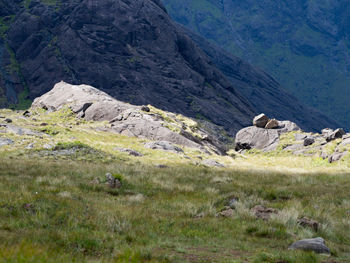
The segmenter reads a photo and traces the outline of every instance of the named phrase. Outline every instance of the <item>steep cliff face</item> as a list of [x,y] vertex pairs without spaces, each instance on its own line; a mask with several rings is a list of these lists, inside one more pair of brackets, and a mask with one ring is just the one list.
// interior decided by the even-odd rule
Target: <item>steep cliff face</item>
[[275,77],[279,83],[303,103],[316,108],[320,111],[337,120],[343,125],[350,129],[350,110],[348,103],[350,96],[348,89],[350,82],[350,61],[349,57],[350,39],[350,2],[345,0],[325,1],[299,0],[284,1],[264,0],[200,0],[196,1],[176,0],[163,0],[169,13],[174,19],[209,40],[219,45],[226,50],[261,68],[269,74]]
[[[0,70],[0,105],[6,107],[16,104],[26,108],[32,99],[50,90],[54,84],[62,80],[75,84],[88,84],[104,91],[121,101],[137,104],[151,104],[164,110],[181,113],[188,116],[209,120],[224,127],[232,134],[242,127],[248,126],[253,115],[264,110],[254,106],[240,92],[251,86],[256,93],[261,88],[273,93],[278,84],[270,77],[253,70],[240,60],[236,63],[231,64],[237,74],[229,81],[209,58],[187,35],[184,31],[171,20],[160,0],[78,0],[68,1],[42,0],[20,1],[0,0],[1,11]],[[304,129],[318,129],[328,126],[334,126],[332,122],[316,115],[311,115],[313,122],[306,121],[300,124]],[[291,120],[297,121],[294,113],[280,117],[283,119],[292,116]],[[297,108],[296,115],[300,116],[304,112]],[[266,102],[267,107],[272,107],[270,103]]]

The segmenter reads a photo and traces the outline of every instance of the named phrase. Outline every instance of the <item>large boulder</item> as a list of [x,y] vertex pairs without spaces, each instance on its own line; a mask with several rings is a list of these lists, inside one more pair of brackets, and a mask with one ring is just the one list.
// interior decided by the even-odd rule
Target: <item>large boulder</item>
[[253,126],[242,129],[238,132],[235,139],[236,145],[235,149],[238,151],[244,149],[258,149],[266,151],[273,150],[277,147],[279,140],[279,134],[277,130],[273,129],[266,129],[260,128]]
[[260,128],[265,128],[265,127],[269,121],[269,118],[263,113],[259,115],[255,117],[254,117],[253,121],[253,125]]
[[267,151],[275,150],[279,142],[279,138],[281,134],[293,131],[297,131],[301,129],[294,123],[289,121],[278,121],[278,127],[274,129],[270,129],[260,128],[253,126],[245,128],[239,131],[236,135],[235,140],[236,146],[235,148],[237,151],[245,149],[257,149]]
[[319,238],[307,239],[301,240],[294,243],[288,248],[291,250],[295,250],[314,251],[315,253],[322,254],[330,254],[330,249],[326,246],[323,238],[317,237]]
[[326,134],[326,141],[328,142],[341,138],[346,134],[344,130],[341,128],[339,128],[334,131]]

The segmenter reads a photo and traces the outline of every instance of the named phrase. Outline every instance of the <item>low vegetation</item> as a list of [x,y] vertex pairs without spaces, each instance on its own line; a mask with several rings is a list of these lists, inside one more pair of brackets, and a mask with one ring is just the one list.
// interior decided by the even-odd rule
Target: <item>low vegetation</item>
[[[51,113],[39,112],[25,119],[21,112],[0,111],[0,115],[13,119],[13,124],[39,133],[35,135],[22,135],[0,132],[0,137],[10,138],[15,144],[0,147],[0,262],[276,262],[304,263],[315,262],[350,262],[350,225],[349,221],[350,199],[348,192],[350,185],[350,171],[346,161],[330,164],[317,157],[298,157],[287,153],[280,155],[252,152],[244,156],[237,154],[226,156],[207,155],[195,149],[184,149],[184,154],[178,154],[144,148],[145,140],[99,131],[105,123],[95,123],[78,120],[67,110]],[[332,251],[329,257],[312,253],[288,250],[288,246],[296,240],[321,236]],[[257,218],[251,209],[258,204],[276,209],[278,213],[265,220]],[[297,220],[303,216],[319,222],[318,230],[299,225]],[[200,160],[209,158],[225,164],[226,168],[211,168],[200,165]],[[120,188],[111,188],[106,182],[106,173],[110,173],[123,184]],[[232,199],[236,200],[232,216],[224,217],[219,215],[227,206]],[[141,152],[142,156],[136,157],[117,150],[122,147]]]

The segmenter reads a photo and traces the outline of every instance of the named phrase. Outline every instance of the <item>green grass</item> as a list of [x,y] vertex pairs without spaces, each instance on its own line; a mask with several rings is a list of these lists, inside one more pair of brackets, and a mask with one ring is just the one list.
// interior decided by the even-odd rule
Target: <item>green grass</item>
[[[308,157],[303,158],[286,154],[281,156],[258,153],[247,154],[246,158],[234,154],[235,158],[203,154],[194,149],[183,148],[189,160],[183,155],[148,149],[143,146],[146,140],[128,137],[95,130],[107,124],[103,122],[88,122],[76,119],[69,109],[51,113],[39,110],[30,118],[22,118],[20,113],[2,109],[0,113],[14,120],[13,124],[38,131],[49,129],[56,132],[34,136],[20,136],[8,133],[0,135],[14,140],[16,144],[0,148],[0,262],[296,262],[349,262],[350,236],[350,225],[347,219],[350,208],[350,198],[348,192],[350,185],[350,170],[344,161],[337,164],[319,163],[318,158]],[[333,253],[329,258],[311,253],[288,251],[288,246],[297,239],[322,236]],[[259,204],[278,209],[279,213],[267,221],[257,219],[250,209]],[[226,218],[216,216],[233,196],[238,200],[233,216]],[[225,169],[211,169],[196,164],[201,161],[198,157],[216,159],[226,165]],[[318,232],[299,226],[297,220],[302,217],[308,217],[318,221],[321,225]],[[110,173],[122,181],[122,188],[112,190],[106,182],[106,173]],[[116,147],[131,148],[142,153],[143,157],[133,157],[115,150]],[[282,144],[292,140],[293,135],[284,137]],[[48,150],[42,147],[47,143],[54,147]],[[33,149],[25,149],[29,143],[34,143]],[[166,164],[168,168],[158,168],[157,164]],[[199,213],[204,216],[196,218]]]

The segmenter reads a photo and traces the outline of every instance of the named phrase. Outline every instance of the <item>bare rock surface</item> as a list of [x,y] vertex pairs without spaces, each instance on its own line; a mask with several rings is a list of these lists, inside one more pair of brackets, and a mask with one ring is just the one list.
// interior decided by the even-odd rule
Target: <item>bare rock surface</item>
[[14,144],[14,141],[10,139],[6,138],[0,137],[0,147],[8,145]]
[[183,150],[179,147],[178,147],[167,141],[157,141],[155,142],[150,142],[145,144],[145,147],[150,149],[154,149],[168,151],[176,153],[183,153]]

